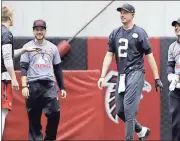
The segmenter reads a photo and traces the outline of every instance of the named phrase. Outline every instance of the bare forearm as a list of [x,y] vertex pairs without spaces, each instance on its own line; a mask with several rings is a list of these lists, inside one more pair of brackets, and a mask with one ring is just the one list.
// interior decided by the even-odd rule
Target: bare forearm
[[15,72],[14,67],[7,67],[7,69],[6,67],[7,71],[10,75],[12,79],[16,79],[16,75]]
[[154,79],[159,79],[158,67],[157,66],[156,62],[152,53],[151,53],[147,55],[148,62],[150,66],[153,73]]
[[21,76],[22,86],[27,86],[27,76],[22,76],[22,78]]
[[103,63],[102,72],[101,73],[101,77],[105,77],[105,75],[106,75],[111,64],[113,58],[113,54],[112,54],[108,52],[105,57]]
[[20,49],[18,49],[14,50],[14,57],[17,57],[24,53],[26,51],[22,48]]

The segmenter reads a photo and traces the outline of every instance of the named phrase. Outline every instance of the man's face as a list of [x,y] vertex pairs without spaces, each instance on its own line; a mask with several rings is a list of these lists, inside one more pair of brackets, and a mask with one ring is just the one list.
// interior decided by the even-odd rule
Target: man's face
[[177,23],[175,26],[175,32],[178,37],[180,37],[180,24]]
[[133,17],[132,13],[129,12],[123,9],[122,8],[120,14],[121,12],[121,20],[123,24],[130,23],[128,22],[132,21]]
[[34,33],[34,35],[37,40],[41,40],[44,39],[46,33],[46,29],[43,27],[35,27],[33,31]]

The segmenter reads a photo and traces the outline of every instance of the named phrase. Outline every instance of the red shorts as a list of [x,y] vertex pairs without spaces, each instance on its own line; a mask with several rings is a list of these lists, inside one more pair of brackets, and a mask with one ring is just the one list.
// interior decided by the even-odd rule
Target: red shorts
[[11,81],[7,81],[7,82],[2,80],[1,83],[1,104],[2,108],[6,108],[10,110],[12,110],[12,106],[13,94],[11,85]]

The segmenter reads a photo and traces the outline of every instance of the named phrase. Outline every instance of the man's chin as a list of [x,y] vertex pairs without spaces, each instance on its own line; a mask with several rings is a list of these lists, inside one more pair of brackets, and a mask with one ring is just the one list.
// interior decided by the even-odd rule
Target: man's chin
[[35,38],[38,40],[43,40],[45,38],[43,37],[39,38],[37,37]]
[[176,34],[179,38],[180,36],[180,31],[176,32]]
[[176,34],[176,36],[180,37],[180,34]]
[[127,21],[122,21],[122,24],[127,24]]

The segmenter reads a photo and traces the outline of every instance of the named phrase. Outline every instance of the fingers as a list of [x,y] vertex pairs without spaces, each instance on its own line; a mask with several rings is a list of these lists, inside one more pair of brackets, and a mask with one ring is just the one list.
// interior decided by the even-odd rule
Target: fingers
[[101,81],[99,79],[97,83],[98,83],[98,88],[101,89],[102,89],[101,85]]
[[65,99],[67,95],[68,94],[64,91],[61,92],[61,96],[64,100]]
[[[22,95],[27,98],[29,97],[29,90],[28,89],[26,90],[22,90]],[[26,89],[25,87],[24,89]]]
[[22,94],[25,98],[26,97],[26,93],[24,92],[22,92]]
[[37,52],[41,50],[42,49],[36,48],[32,48],[32,49],[28,51],[30,52],[37,51]]
[[158,92],[157,86],[156,88],[156,92]]
[[39,51],[43,49],[41,49],[36,47],[34,49],[35,51]]
[[20,90],[19,89],[19,85],[15,85],[11,87],[16,91]]
[[67,97],[64,95],[61,97],[64,99]]
[[36,47],[30,47],[25,49],[27,50],[25,51],[30,52],[37,51],[37,52],[43,49]]
[[103,85],[103,81],[101,80],[98,81],[98,86],[101,91],[103,88],[102,83]]
[[98,88],[101,89],[99,80],[97,83],[98,84]]
[[157,86],[156,87],[156,92],[158,92],[158,88],[159,88],[161,92],[163,90],[163,86],[159,86],[161,85]]

